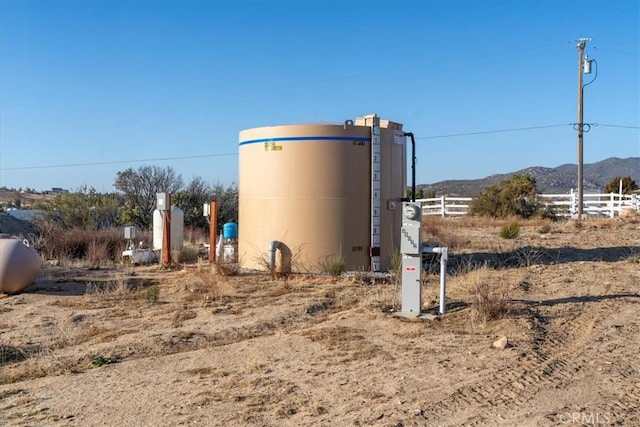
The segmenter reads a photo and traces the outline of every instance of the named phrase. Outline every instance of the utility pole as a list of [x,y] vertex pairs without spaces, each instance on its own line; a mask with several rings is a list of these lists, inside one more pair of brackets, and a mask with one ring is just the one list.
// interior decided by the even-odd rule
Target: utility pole
[[583,135],[584,131],[583,112],[583,77],[584,51],[586,44],[592,38],[580,38],[577,40],[578,56],[578,120],[577,124],[578,140],[578,208],[577,217],[580,221],[583,216]]

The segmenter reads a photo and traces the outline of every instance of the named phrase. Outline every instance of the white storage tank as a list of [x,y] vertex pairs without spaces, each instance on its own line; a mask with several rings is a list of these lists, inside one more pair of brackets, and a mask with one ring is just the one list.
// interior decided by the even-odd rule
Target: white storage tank
[[[178,250],[176,251],[182,250],[184,238],[184,214],[182,210],[175,206],[171,206],[171,224],[170,228],[171,232],[170,241],[170,251]],[[163,246],[163,240],[164,226],[163,213],[156,208],[153,213],[153,249],[161,251]]]

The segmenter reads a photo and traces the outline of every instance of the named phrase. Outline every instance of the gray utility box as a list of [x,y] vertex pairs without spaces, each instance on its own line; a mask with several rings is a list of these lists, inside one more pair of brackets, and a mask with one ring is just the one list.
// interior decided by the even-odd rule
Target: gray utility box
[[171,197],[169,193],[156,193],[157,203],[156,207],[160,211],[166,211],[170,210],[171,201]]
[[415,316],[420,315],[422,302],[421,291],[422,251],[421,232],[422,234],[422,214],[420,204],[405,202],[402,207],[402,222],[400,248],[402,256],[402,314]]
[[124,228],[124,235],[125,239],[134,239],[136,236],[136,228],[132,226],[130,226]]
[[422,250],[421,245],[421,223],[422,217],[420,208],[417,204],[403,203],[403,213],[401,235],[400,250],[402,254],[421,255]]

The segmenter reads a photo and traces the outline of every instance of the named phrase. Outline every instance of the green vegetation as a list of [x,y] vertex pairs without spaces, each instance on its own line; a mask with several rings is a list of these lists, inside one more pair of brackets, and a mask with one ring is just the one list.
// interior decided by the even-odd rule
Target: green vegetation
[[510,223],[505,225],[501,227],[500,233],[500,237],[506,239],[514,239],[518,237],[520,231],[520,227],[518,223],[516,222],[512,222]]
[[[421,188],[417,188],[419,189],[416,189],[416,199],[436,198],[436,192],[432,190],[425,191],[425,190]],[[412,191],[409,187],[406,191],[406,197],[410,199],[412,195]]]
[[126,202],[123,213],[123,220],[127,223],[143,228],[149,228],[152,224],[152,213],[156,205],[156,194],[162,192],[174,194],[183,187],[183,183],[182,176],[169,166],[163,168],[156,166],[141,166],[136,169],[129,168],[123,171],[118,172],[114,183],[114,187],[123,194]]
[[471,213],[476,215],[500,218],[511,216],[518,216],[524,218],[529,218],[541,212],[542,206],[538,199],[537,194],[536,182],[534,178],[528,176],[516,174],[496,185],[488,187],[476,198],[471,203]]
[[170,167],[163,168],[148,166],[143,166],[135,170],[131,169],[118,172],[114,186],[120,193],[99,193],[92,187],[82,187],[75,191],[57,194],[53,199],[38,202],[33,205],[33,209],[46,211],[39,228],[46,234],[54,229],[100,231],[127,225],[135,225],[140,230],[149,230],[152,224],[152,213],[156,205],[156,193],[167,192],[172,194],[172,204],[181,208],[184,213],[185,227],[199,229],[208,233],[209,224],[202,213],[202,204],[216,201],[218,209],[218,223],[220,227],[228,221],[237,221],[238,203],[238,189],[234,183],[226,187],[219,184],[210,185],[201,178],[196,176],[184,189],[182,178]]
[[94,367],[100,367],[106,365],[111,364],[116,362],[117,361],[113,358],[106,357],[102,355],[97,355],[92,358],[91,365]]
[[46,211],[45,218],[49,220],[53,220],[66,229],[75,228],[79,228],[85,230],[99,230],[115,226],[119,224],[118,220],[120,208],[120,198],[114,194],[100,194],[92,187],[89,188],[85,186],[72,193],[66,193],[57,195],[52,201],[37,203],[34,205],[34,209],[40,209]]
[[630,176],[624,177],[616,176],[606,185],[604,189],[604,193],[619,193],[620,189],[620,181],[622,181],[622,194],[631,194],[633,190],[639,189],[635,182]]
[[346,269],[346,264],[341,252],[339,251],[337,254],[328,256],[321,262],[321,266],[322,270],[328,273],[331,277],[336,278],[341,276]]
[[147,290],[147,300],[152,303],[157,303],[159,299],[160,295],[160,288],[158,284],[154,282],[154,284],[150,286]]

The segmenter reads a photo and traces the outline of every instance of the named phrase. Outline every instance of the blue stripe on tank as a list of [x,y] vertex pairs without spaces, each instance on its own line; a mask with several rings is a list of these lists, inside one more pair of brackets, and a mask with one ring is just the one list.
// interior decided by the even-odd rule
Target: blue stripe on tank
[[281,142],[304,141],[370,141],[370,138],[366,137],[328,136],[306,136],[304,137],[283,137],[265,138],[243,141],[238,144],[241,145],[246,145],[259,143],[274,142]]

